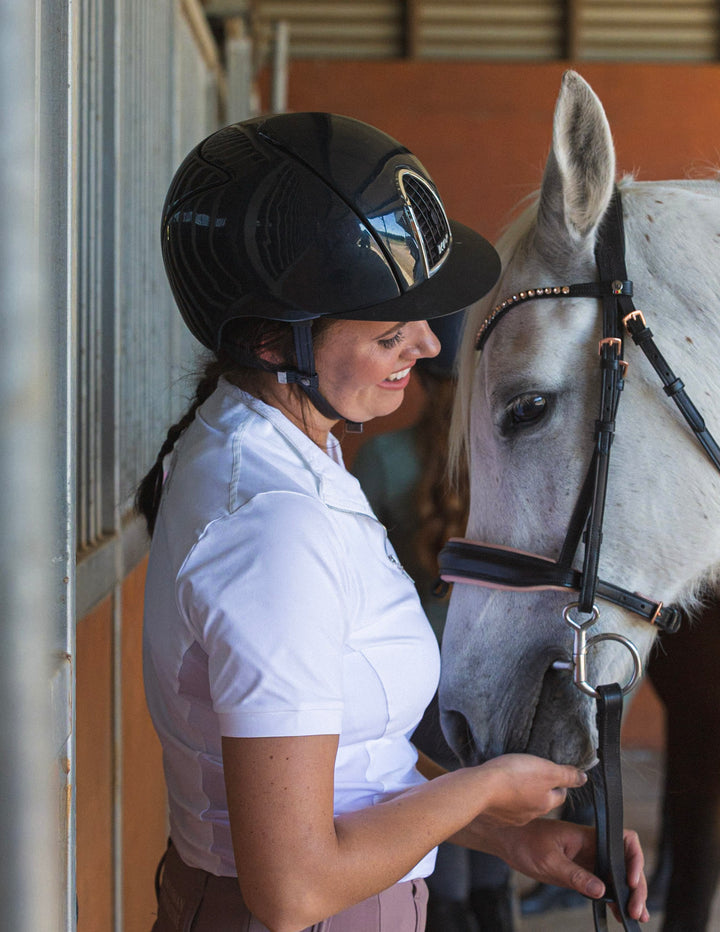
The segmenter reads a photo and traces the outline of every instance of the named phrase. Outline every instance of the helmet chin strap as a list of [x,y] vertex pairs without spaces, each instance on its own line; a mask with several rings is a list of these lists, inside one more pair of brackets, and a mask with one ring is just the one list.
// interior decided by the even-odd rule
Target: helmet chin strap
[[363,428],[362,423],[347,420],[334,408],[320,392],[318,387],[319,381],[315,368],[312,335],[312,320],[292,322],[297,365],[296,369],[277,371],[278,382],[285,384],[297,384],[306,395],[317,410],[324,416],[332,420],[345,420],[347,432],[361,433]]

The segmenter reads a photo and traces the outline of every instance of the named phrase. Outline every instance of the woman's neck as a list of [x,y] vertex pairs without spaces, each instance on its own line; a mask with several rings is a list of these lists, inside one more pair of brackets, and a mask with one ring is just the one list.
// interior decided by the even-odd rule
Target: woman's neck
[[327,452],[328,436],[332,428],[337,422],[330,419],[321,414],[304,395],[300,389],[293,385],[278,382],[274,374],[268,373],[268,378],[263,380],[261,400],[281,411],[289,420],[312,440],[323,452]]

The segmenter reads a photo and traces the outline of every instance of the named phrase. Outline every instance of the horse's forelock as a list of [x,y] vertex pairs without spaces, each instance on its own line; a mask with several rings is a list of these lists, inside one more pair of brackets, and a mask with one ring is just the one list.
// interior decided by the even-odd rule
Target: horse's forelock
[[[475,346],[479,327],[496,302],[503,289],[504,273],[493,290],[473,307],[468,316],[463,340],[459,354],[458,379],[449,435],[449,472],[452,482],[459,477],[461,461],[469,456],[470,406],[476,359]],[[508,222],[495,245],[500,257],[503,271],[508,269],[517,255],[526,251],[537,217],[539,191],[534,191],[525,197],[515,208],[515,213],[519,208],[522,212]]]

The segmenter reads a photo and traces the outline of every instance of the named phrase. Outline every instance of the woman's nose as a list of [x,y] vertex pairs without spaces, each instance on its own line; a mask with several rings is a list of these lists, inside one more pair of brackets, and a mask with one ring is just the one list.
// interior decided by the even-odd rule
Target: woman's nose
[[408,343],[408,347],[414,356],[418,358],[430,358],[438,355],[441,348],[440,342],[430,327],[427,321],[416,321],[412,323],[413,331],[412,338]]

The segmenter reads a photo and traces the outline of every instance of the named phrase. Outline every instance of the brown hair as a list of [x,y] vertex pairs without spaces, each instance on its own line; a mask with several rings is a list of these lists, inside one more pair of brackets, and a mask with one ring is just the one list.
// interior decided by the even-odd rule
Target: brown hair
[[416,499],[419,521],[419,530],[414,541],[417,556],[424,569],[432,576],[438,573],[438,554],[449,538],[464,535],[469,504],[468,470],[460,465],[452,481],[448,472],[448,430],[455,390],[455,380],[436,377],[422,371],[422,380],[428,397],[416,429],[418,448],[421,464],[420,477],[416,490]]

